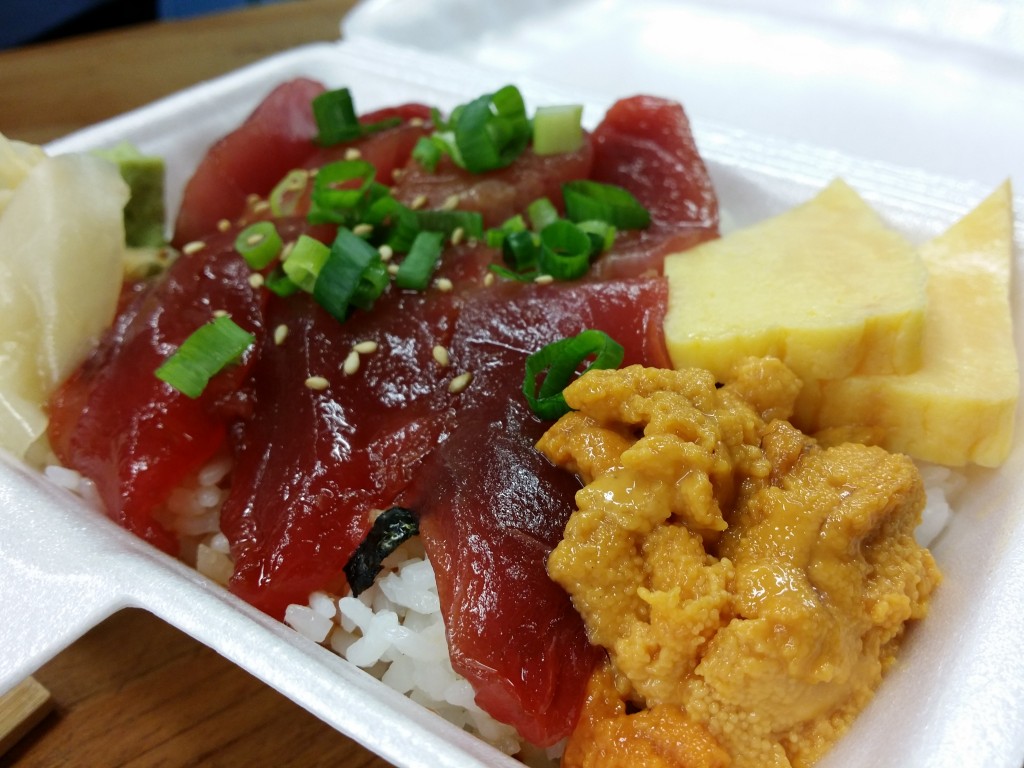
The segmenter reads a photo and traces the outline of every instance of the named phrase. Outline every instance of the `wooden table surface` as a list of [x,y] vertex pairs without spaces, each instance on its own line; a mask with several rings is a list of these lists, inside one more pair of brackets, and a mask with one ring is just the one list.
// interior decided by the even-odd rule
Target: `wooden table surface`
[[[144,611],[128,610],[111,617],[37,672],[35,678],[53,694],[54,710],[0,758],[0,766],[183,766],[190,765],[245,766],[328,765],[338,768],[384,768],[388,765],[220,656]],[[184,21],[155,23],[61,42],[0,52],[0,131],[11,138],[41,143],[272,54],[307,42],[337,40],[340,20],[355,0],[297,0]]]

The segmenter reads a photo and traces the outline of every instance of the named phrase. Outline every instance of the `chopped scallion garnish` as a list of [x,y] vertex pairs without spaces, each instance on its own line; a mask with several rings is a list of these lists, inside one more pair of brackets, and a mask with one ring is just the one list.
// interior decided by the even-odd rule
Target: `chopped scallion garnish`
[[364,133],[358,120],[350,90],[345,88],[323,92],[312,100],[313,113],[318,129],[317,142],[323,146],[329,146],[358,138]]
[[[534,413],[544,420],[555,420],[571,410],[565,401],[562,391],[576,376],[579,368],[587,359],[594,358],[580,375],[594,368],[614,369],[620,365],[624,357],[624,348],[601,330],[588,329],[573,337],[562,339],[547,345],[529,356],[526,361],[526,373],[523,386],[523,394]],[[538,378],[543,375],[543,380],[538,384]]]
[[586,273],[590,265],[591,243],[589,236],[573,223],[564,219],[558,219],[547,226],[540,234],[540,248],[538,263],[540,271],[559,280],[572,280],[580,277]]
[[582,146],[584,139],[582,127],[582,105],[561,105],[557,106],[538,107],[533,121],[533,152],[538,155],[550,155],[575,152]]
[[443,153],[442,147],[430,137],[420,137],[412,152],[412,158],[422,165],[424,168],[432,173],[435,171]]
[[450,122],[454,127],[454,140],[461,156],[461,165],[471,172],[480,173],[508,166],[518,157],[529,144],[532,132],[522,96],[517,87],[508,85],[491,94],[486,94],[454,111]]
[[511,269],[517,272],[521,272],[535,268],[537,265],[539,253],[539,244],[536,234],[530,231],[524,230],[507,233],[502,244],[502,254],[505,264]]
[[620,229],[644,229],[650,224],[650,214],[629,191],[621,187],[587,180],[577,180],[564,183],[562,188],[567,216],[573,221],[578,222],[590,220],[604,221]]
[[395,276],[395,283],[401,288],[423,291],[427,286],[441,256],[443,239],[443,233],[423,231],[417,235],[408,254],[401,264]]
[[271,213],[276,217],[293,215],[296,211],[300,200],[309,182],[310,172],[304,169],[296,169],[289,172],[273,189],[268,197]]
[[548,198],[544,197],[536,200],[529,204],[527,208],[527,213],[533,229],[538,232],[542,231],[546,227],[560,218],[558,211]]
[[420,230],[440,232],[447,236],[451,236],[457,229],[461,229],[467,238],[481,238],[483,234],[483,219],[481,214],[474,211],[452,210],[419,210],[414,211]]
[[348,222],[350,212],[368,200],[369,195],[373,192],[376,169],[371,163],[360,160],[350,160],[330,163],[320,168],[315,178],[312,195],[313,209],[310,214],[310,219],[317,222],[330,221],[336,223]]
[[264,287],[279,296],[286,297],[294,294],[302,289],[284,272],[283,265],[279,264],[265,277]]
[[295,243],[282,265],[285,275],[301,289],[311,293],[321,270],[327,261],[330,254],[330,249],[322,243],[307,235],[301,235]]
[[205,389],[211,378],[237,359],[255,342],[254,335],[244,330],[226,315],[216,318],[194,331],[165,362],[156,369],[155,376],[192,399],[198,398]]
[[265,268],[278,256],[282,249],[282,241],[274,224],[269,221],[261,221],[248,226],[237,235],[235,243],[235,248],[251,268],[258,270]]
[[339,228],[336,238],[329,251],[329,257],[320,271],[313,289],[314,298],[327,312],[340,321],[346,320],[351,304],[367,310],[387,286],[387,273],[377,249],[346,228]]

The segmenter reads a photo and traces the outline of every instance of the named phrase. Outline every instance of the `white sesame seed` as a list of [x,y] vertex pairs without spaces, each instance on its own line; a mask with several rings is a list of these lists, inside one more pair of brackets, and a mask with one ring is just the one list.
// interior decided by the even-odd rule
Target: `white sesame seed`
[[357,372],[360,366],[360,354],[353,349],[346,358],[343,364],[343,372],[348,375],[351,375]]
[[421,127],[425,124],[425,120],[420,117],[412,117],[409,121],[409,125],[415,127]]
[[310,376],[304,382],[306,387],[312,390],[319,391],[326,390],[329,386],[329,382],[324,376]]
[[550,284],[554,282],[554,276],[547,274],[543,274],[536,277],[533,282],[539,285],[545,285]]
[[459,245],[463,240],[465,235],[465,231],[463,227],[456,227],[453,231],[450,240],[452,245]]
[[360,354],[370,354],[375,353],[378,349],[378,342],[373,340],[365,340],[354,345],[353,350]]
[[258,194],[254,193],[250,193],[246,198],[247,204],[251,206],[257,203],[260,198]]
[[387,262],[393,257],[394,253],[392,247],[386,244],[382,244],[378,249],[382,261]]
[[398,181],[404,174],[404,169],[398,168],[393,171],[392,176],[393,180]]
[[410,205],[411,209],[418,209],[423,208],[427,204],[428,200],[427,196],[424,194],[420,194],[413,199]]
[[460,200],[460,196],[457,194],[452,194],[446,198],[441,207],[442,210],[451,211],[458,207]]
[[442,292],[449,292],[453,290],[453,284],[451,280],[447,278],[439,278],[435,281],[435,285],[438,290]]
[[388,273],[393,276],[398,274],[399,269],[399,265],[395,264],[389,264],[387,268]]
[[264,285],[265,281],[264,276],[260,273],[253,273],[249,276],[248,281],[252,288],[258,288]]
[[261,213],[270,210],[270,205],[269,201],[265,200],[259,200],[253,204],[252,208],[253,212],[257,213]]
[[485,286],[490,286],[494,284],[495,280],[495,276],[493,272],[488,272],[485,276],[483,281]]
[[362,237],[371,234],[373,230],[373,226],[368,223],[360,223],[353,227],[352,230],[353,234]]
[[450,357],[447,348],[441,345],[434,345],[432,352],[433,359],[442,367],[447,367],[450,363]]
[[448,392],[455,394],[462,392],[468,387],[472,379],[472,372],[466,372],[457,376],[449,382]]
[[183,253],[188,256],[193,255],[203,250],[206,246],[206,242],[197,240],[186,243],[182,248]]
[[362,156],[361,151],[357,148],[351,147],[345,150],[344,159],[349,161],[354,160],[360,159]]
[[288,241],[283,247],[280,256],[280,261],[283,262],[288,258],[295,246],[296,241]]
[[226,317],[230,314],[226,310],[222,309],[218,309],[213,311],[213,316],[218,318],[222,317]]
[[285,340],[289,331],[288,326],[284,324],[279,324],[274,330],[273,337],[275,345],[281,346]]
[[231,227],[231,223],[228,219],[224,218],[218,221],[217,225],[217,229],[221,232],[226,232]]

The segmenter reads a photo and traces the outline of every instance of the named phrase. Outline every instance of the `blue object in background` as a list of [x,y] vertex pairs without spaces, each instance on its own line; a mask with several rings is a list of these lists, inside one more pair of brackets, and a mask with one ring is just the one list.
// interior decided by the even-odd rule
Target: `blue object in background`
[[211,12],[227,10],[241,6],[262,4],[257,0],[158,0],[158,13],[160,18],[180,18],[199,15]]
[[[177,19],[252,5],[265,4],[281,0],[157,0],[145,4],[124,0],[0,0],[0,49],[27,44],[40,40],[122,25],[150,19]],[[140,8],[144,5],[149,8],[147,17]]]

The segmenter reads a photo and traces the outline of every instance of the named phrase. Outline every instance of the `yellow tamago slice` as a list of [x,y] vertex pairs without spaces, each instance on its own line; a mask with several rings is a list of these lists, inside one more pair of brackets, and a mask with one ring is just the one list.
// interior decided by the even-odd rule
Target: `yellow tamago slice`
[[953,466],[973,464],[992,467],[1001,464],[1010,453],[1020,382],[1009,301],[1013,244],[1013,214],[1010,182],[1005,183],[945,233],[924,245],[920,251],[929,271],[928,296],[922,367],[913,374],[901,376],[869,376],[806,384],[796,420],[805,430],[854,425],[871,427],[883,446],[925,460]]
[[864,373],[905,373],[919,368],[926,301],[927,271],[912,245],[889,227],[847,183],[837,179],[810,201],[776,217],[665,259],[665,272],[669,280],[669,300],[665,323],[666,341],[675,368],[697,366],[724,378],[737,360],[750,355],[780,357],[802,380],[833,379]]

